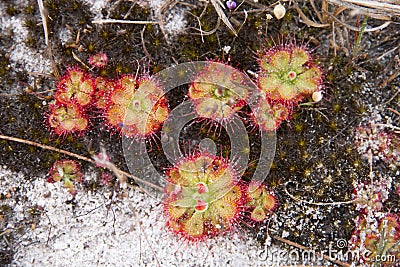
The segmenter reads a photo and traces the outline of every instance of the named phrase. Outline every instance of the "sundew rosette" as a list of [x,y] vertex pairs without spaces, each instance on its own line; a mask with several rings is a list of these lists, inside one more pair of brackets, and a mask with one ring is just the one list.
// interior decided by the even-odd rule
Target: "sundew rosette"
[[132,75],[126,75],[115,82],[114,87],[108,98],[109,101],[105,116],[109,125],[116,129],[122,134],[128,137],[140,138],[152,135],[160,128],[163,122],[167,119],[169,112],[166,99],[163,90],[158,86],[157,82],[148,77],[144,77],[137,81]]
[[100,110],[104,110],[106,109],[108,104],[107,97],[109,93],[109,91],[113,89],[113,81],[100,76],[101,77],[96,77],[95,82],[95,88],[96,88],[95,92],[93,96],[94,100],[94,104],[96,108]]
[[273,101],[270,99],[266,98],[264,92],[261,92],[261,96],[258,98],[256,106],[252,109],[251,117],[254,124],[258,126],[260,130],[263,130],[269,132],[277,130],[281,124],[283,122],[289,119],[292,114],[292,110],[293,110],[291,106],[281,102],[277,101]]
[[189,88],[188,93],[189,98],[195,105],[196,111],[199,116],[205,118],[214,119],[219,121],[228,120],[245,105],[249,94],[245,81],[244,74],[239,71],[232,68],[226,68],[222,63],[210,62],[207,66],[203,68],[195,78]]
[[168,220],[167,224],[172,231],[181,235],[188,240],[202,240],[205,238],[214,236],[233,228],[241,214],[243,203],[243,195],[241,186],[238,183],[238,178],[234,169],[225,159],[202,152],[200,153],[186,157],[168,170],[167,177],[167,184],[165,188],[166,195],[163,202],[165,214]]
[[323,76],[322,70],[319,67],[313,60],[310,54],[304,46],[297,46],[293,44],[291,45],[278,45],[260,53],[260,59],[259,63],[260,67],[258,82],[259,88],[266,93],[268,98],[275,100],[292,103],[296,103],[300,101],[306,96],[310,96],[315,92],[321,91]]
[[75,194],[76,192],[74,185],[74,183],[78,183],[82,181],[82,174],[80,170],[80,165],[76,162],[72,160],[59,160],[54,163],[49,172],[49,177],[46,181],[52,183],[63,181],[64,187],[68,189],[71,194]]
[[48,122],[53,132],[54,132],[58,135],[65,135],[73,133],[83,133],[88,127],[89,122],[86,115],[78,105],[74,103],[66,104],[52,103],[49,108],[50,111],[48,117]]
[[249,218],[254,222],[261,222],[265,221],[272,212],[277,206],[278,202],[273,191],[269,190],[265,185],[259,182],[250,182],[249,186],[246,189],[246,201],[245,205],[249,213]]
[[60,103],[65,104],[69,104],[74,103],[80,106],[80,107],[84,107],[90,104],[92,100],[92,96],[95,90],[95,86],[93,78],[89,74],[82,70],[76,67],[73,67],[68,70],[66,74],[62,76],[57,86],[57,91],[55,95],[55,99]]

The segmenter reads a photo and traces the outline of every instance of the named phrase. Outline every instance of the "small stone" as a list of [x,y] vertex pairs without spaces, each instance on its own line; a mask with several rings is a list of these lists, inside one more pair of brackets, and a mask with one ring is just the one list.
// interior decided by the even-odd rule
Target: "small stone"
[[279,4],[275,6],[274,11],[273,11],[275,16],[278,20],[282,19],[285,15],[286,11],[285,7],[281,4]]
[[315,91],[312,95],[312,98],[314,102],[318,102],[322,100],[322,92],[318,91],[316,93]]
[[231,46],[224,46],[223,48],[223,52],[226,54],[228,54],[230,52],[231,48]]

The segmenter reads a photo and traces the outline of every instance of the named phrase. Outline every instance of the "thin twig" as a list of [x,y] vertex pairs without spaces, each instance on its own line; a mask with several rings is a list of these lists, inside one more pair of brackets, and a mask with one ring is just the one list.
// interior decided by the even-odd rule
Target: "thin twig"
[[335,32],[335,23],[333,20],[332,25],[332,44],[334,51],[334,56],[336,59],[337,53],[336,37]]
[[229,20],[223,11],[219,3],[216,2],[216,0],[210,0],[216,11],[218,15],[226,25],[234,34],[236,37],[237,35],[237,33],[233,27]]
[[51,232],[53,227],[54,227],[51,221],[49,216],[48,216],[47,212],[43,211],[45,212],[43,212],[49,221],[50,225],[48,234],[46,242],[46,246],[47,246],[50,240]]
[[[64,150],[57,148],[51,146],[45,145],[31,141],[13,137],[2,135],[0,135],[0,139],[1,139],[22,143],[38,147],[47,150],[54,151],[58,153],[73,157],[93,164],[96,164],[94,160],[84,156],[77,154]],[[146,181],[135,176],[129,173],[122,171],[116,167],[115,171],[120,174],[129,177],[133,179],[137,182],[139,182],[149,186],[161,192],[164,190],[161,187],[154,184],[148,181]]]
[[377,126],[384,127],[394,130],[400,130],[400,127],[395,126],[391,124],[390,124],[374,123],[370,125],[373,126]]
[[375,18],[380,19],[389,20],[393,16],[400,15],[400,5],[398,5],[398,1],[392,4],[388,1],[360,0],[327,0],[332,4],[343,6],[356,10],[359,12],[366,14]]
[[293,1],[293,4],[296,10],[307,25],[314,27],[321,28],[329,27],[332,24],[326,23],[322,24],[314,22],[307,18],[307,17],[303,12],[298,6],[296,2],[297,1]]
[[27,73],[31,76],[42,76],[48,78],[53,78],[53,77],[52,75],[38,72],[29,72]]
[[340,0],[344,2],[349,2],[351,3],[360,5],[365,6],[369,8],[382,9],[400,12],[400,5],[396,4],[385,3],[380,1],[375,1],[371,0],[365,1],[367,0]]
[[41,17],[45,36],[45,42],[46,46],[49,46],[49,37],[47,23],[47,11],[44,6],[42,0],[37,0]]
[[44,29],[45,41],[46,46],[48,51],[49,57],[50,60],[54,71],[54,76],[57,78],[61,77],[60,76],[58,71],[57,66],[54,61],[53,55],[50,43],[49,42],[49,35],[47,21],[48,12],[47,11],[43,4],[43,1],[41,0],[37,0],[42,21],[43,29]]
[[400,116],[400,112],[392,108],[387,108],[387,110],[391,111],[399,116]]
[[382,56],[377,57],[377,60],[380,60],[384,57],[394,52],[398,49],[399,49],[400,46],[396,46],[398,47],[395,47],[386,52],[381,55]]
[[317,9],[315,5],[315,4],[314,0],[310,0],[310,2],[315,14],[316,14],[319,20],[319,21],[323,23],[324,21],[320,13]]
[[400,92],[400,89],[398,89],[396,93],[387,101],[383,104],[386,105],[392,101]]
[[300,199],[296,197],[289,193],[286,186],[288,182],[284,185],[284,190],[287,195],[294,200],[300,202],[312,205],[321,206],[331,206],[344,205],[351,204],[357,201],[356,199],[350,200],[351,201],[333,202],[326,202],[328,203],[320,202],[314,202],[303,200]]
[[146,47],[144,39],[144,33],[146,29],[146,26],[144,26],[141,32],[141,41],[143,49],[143,50],[145,54],[148,58],[150,62],[153,62],[153,60]]
[[89,69],[90,69],[76,54],[72,51],[73,58],[84,66],[84,68]]
[[372,32],[381,30],[387,27],[392,23],[389,21],[384,22],[382,25],[375,27],[371,28],[367,28],[363,30],[363,27],[356,27],[348,24],[340,20],[333,15],[328,12],[326,13],[337,22],[343,26],[353,31],[359,32],[361,31],[368,32]]
[[0,237],[9,233],[13,230],[9,228],[0,233]]
[[104,24],[113,23],[130,24],[159,24],[159,22],[157,21],[135,21],[127,20],[109,19],[98,19],[91,22],[94,24]]
[[[239,33],[245,24],[248,18],[248,14],[245,10],[245,17],[243,23],[240,25],[238,30],[236,31]],[[237,37],[236,35],[233,40],[234,41]]]
[[162,266],[161,265],[158,258],[156,253],[155,252],[148,239],[147,235],[142,226],[142,224],[140,220],[139,220],[136,212],[132,204],[130,203],[128,206],[132,213],[134,217],[136,222],[137,222],[140,229],[140,232],[143,233],[144,236],[146,241],[148,244],[157,262],[157,265],[160,266]]
[[213,27],[215,28],[209,31],[206,31],[202,30],[201,25],[201,23],[199,17],[196,17],[199,23],[199,25],[200,29],[195,28],[193,27],[189,27],[200,32],[199,34],[195,33],[190,33],[193,35],[202,35],[200,36],[210,35],[216,32],[218,29],[219,28],[221,19],[218,17],[216,25],[217,26]]
[[135,2],[134,2],[124,16],[123,19],[126,20],[130,14],[133,8],[134,7],[135,7],[137,3]]
[[374,182],[373,179],[373,158],[371,149],[368,150],[369,160],[368,158],[369,164],[369,170],[370,170],[369,174],[370,182],[371,186],[372,186]]
[[0,96],[9,97],[15,96],[19,94],[20,93],[1,93]]
[[[270,235],[273,238],[277,240],[287,244],[291,246],[293,246],[297,248],[305,251],[309,251],[310,249],[306,247],[292,241],[282,238],[282,237]],[[318,256],[323,256],[323,258],[338,265],[346,267],[350,267],[351,265],[347,263],[340,261],[330,257],[329,256],[322,253],[316,251],[315,254],[320,255]]]
[[[30,94],[37,95],[44,94],[56,91],[58,89],[51,89],[47,90],[38,92],[30,92]],[[42,97],[41,99],[43,99]]]
[[64,150],[57,148],[51,146],[45,145],[31,141],[13,137],[2,135],[0,135],[0,139],[2,139],[16,142],[23,143],[29,145],[35,146],[44,149],[54,151],[58,153],[63,154],[80,159],[86,161],[90,163],[94,163],[95,162],[91,159],[74,153]]
[[[395,70],[394,72],[386,81],[382,82],[383,83],[379,86],[382,88],[387,86],[386,85],[396,78],[400,73],[400,71],[399,70]],[[386,102],[390,102],[394,97],[392,98],[388,101]],[[398,92],[394,95],[397,95],[400,90],[398,90]],[[396,49],[398,48],[397,46]]]

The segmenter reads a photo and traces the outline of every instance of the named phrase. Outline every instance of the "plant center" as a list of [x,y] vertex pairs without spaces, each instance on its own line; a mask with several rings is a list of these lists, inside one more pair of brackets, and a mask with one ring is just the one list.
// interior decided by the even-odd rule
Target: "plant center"
[[208,192],[208,186],[204,183],[202,182],[198,182],[196,186],[199,194],[202,194]]
[[297,75],[295,71],[289,71],[287,75],[288,79],[292,81],[296,78]]
[[225,89],[221,87],[217,87],[214,92],[214,94],[215,96],[220,98],[221,96],[222,98],[225,94],[226,89],[225,91]]
[[133,108],[137,110],[140,108],[140,101],[138,100],[134,100],[132,103]]
[[202,200],[197,200],[197,204],[195,206],[195,210],[198,212],[202,212],[206,211],[208,207],[208,203],[207,203]]

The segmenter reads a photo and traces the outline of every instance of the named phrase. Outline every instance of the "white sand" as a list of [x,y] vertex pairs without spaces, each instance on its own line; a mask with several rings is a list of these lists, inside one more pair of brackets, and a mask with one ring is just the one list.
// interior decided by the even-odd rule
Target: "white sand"
[[[36,205],[43,207],[43,213],[35,229],[30,229],[21,237],[19,245],[16,249],[12,266],[155,266],[159,265],[164,266],[273,266],[265,260],[255,241],[248,237],[245,232],[230,233],[201,243],[189,243],[180,239],[166,229],[161,205],[143,193],[131,190],[127,198],[118,201],[107,208],[111,201],[108,199],[110,188],[103,188],[96,193],[84,192],[78,186],[78,192],[76,196],[77,204],[74,211],[71,204],[65,202],[73,197],[59,183],[53,184],[47,183],[45,177],[38,177],[30,184],[22,174],[13,173],[3,167],[0,173],[0,193],[7,194],[10,188],[19,188],[19,193],[13,194],[2,204],[7,204],[15,208],[13,218],[6,227],[13,229],[15,224],[25,218],[26,210]],[[27,198],[22,201],[16,202],[21,193]],[[128,206],[134,207],[136,217]],[[93,176],[85,176],[84,179],[93,179]],[[139,226],[139,222],[142,226],[142,231]]]

